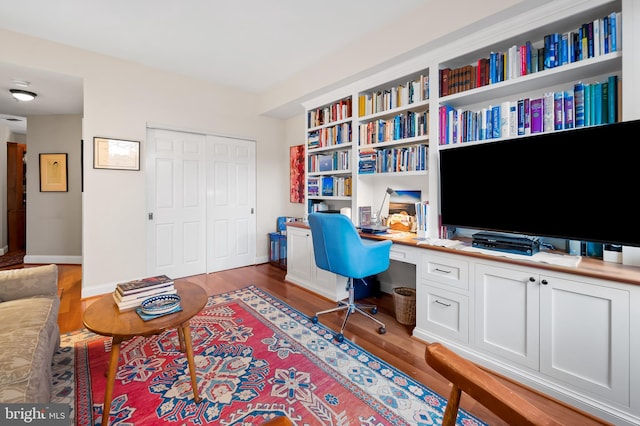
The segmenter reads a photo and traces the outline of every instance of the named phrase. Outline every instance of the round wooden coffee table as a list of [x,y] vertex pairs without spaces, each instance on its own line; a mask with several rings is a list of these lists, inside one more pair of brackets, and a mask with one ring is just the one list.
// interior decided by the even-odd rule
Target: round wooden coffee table
[[109,415],[116,372],[119,360],[120,346],[122,342],[137,336],[149,336],[159,334],[169,329],[177,328],[181,351],[186,353],[188,362],[195,402],[199,403],[201,399],[198,393],[195,366],[189,324],[189,320],[202,310],[206,304],[208,299],[206,292],[203,288],[195,284],[187,282],[177,282],[174,284],[181,301],[182,311],[145,321],[142,320],[135,310],[119,312],[111,293],[105,295],[91,304],[85,311],[83,317],[83,324],[88,330],[101,335],[112,337],[112,346],[107,377],[102,420],[102,425],[108,425]]

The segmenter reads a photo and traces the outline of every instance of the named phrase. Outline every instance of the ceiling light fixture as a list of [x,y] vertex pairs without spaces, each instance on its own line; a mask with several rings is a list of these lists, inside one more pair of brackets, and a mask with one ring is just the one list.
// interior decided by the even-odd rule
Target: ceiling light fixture
[[10,89],[10,91],[13,97],[18,101],[32,101],[37,95],[36,93],[24,90],[16,89]]

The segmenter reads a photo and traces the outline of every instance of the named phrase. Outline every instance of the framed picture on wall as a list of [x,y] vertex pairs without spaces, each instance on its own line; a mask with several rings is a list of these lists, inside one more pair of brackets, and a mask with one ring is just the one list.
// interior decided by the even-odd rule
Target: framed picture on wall
[[106,138],[100,137],[94,137],[94,169],[136,170],[140,170],[140,142],[136,141]]
[[290,202],[295,203],[304,203],[304,170],[305,164],[304,149],[304,145],[290,146]]
[[40,192],[68,192],[68,180],[67,157],[67,153],[39,153],[40,167]]

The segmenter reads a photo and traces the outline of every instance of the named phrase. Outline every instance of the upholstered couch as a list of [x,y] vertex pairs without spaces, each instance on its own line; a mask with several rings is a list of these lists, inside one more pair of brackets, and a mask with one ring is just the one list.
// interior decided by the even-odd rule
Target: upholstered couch
[[0,271],[0,403],[41,403],[50,401],[52,388],[52,358],[59,346],[60,338],[58,322],[58,314],[60,303],[57,284],[58,270],[57,265],[50,265]]

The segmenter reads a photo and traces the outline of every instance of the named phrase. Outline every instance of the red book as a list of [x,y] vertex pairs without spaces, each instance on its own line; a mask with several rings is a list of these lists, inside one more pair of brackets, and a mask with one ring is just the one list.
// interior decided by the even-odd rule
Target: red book
[[440,96],[445,96],[449,95],[449,77],[451,70],[450,68],[445,68],[440,70]]

